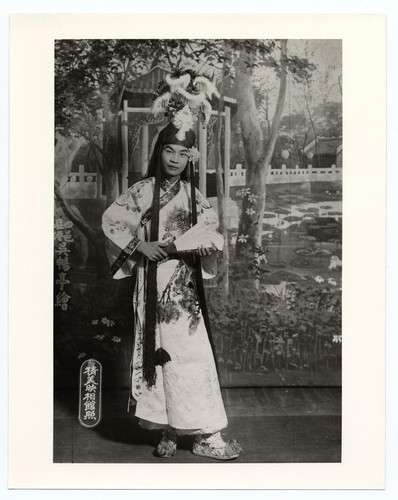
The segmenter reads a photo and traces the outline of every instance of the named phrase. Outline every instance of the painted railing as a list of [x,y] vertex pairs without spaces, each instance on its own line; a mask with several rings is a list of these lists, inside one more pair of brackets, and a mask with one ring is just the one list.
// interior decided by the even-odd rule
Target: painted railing
[[[285,164],[280,168],[275,168],[271,167],[268,172],[267,179],[267,184],[297,183],[323,181],[341,181],[342,177],[342,169],[335,165],[325,168],[315,168],[310,165],[306,168],[300,168],[297,165],[293,168],[288,168]],[[239,164],[237,164],[236,168],[230,170],[230,186],[244,186],[246,183],[246,170]],[[215,170],[207,170],[208,173],[215,173]]]
[[66,197],[74,199],[93,199],[91,198],[101,197],[102,186],[100,181],[98,184],[98,177],[102,177],[96,172],[85,172],[84,165],[79,165],[79,172],[70,172],[67,177],[66,182],[63,188],[63,192]]
[[[306,168],[299,168],[297,165],[293,168],[288,168],[285,164],[279,168],[270,167],[267,177],[267,184],[280,184],[301,183],[321,181],[342,181],[342,169],[334,165],[324,168],[315,168],[310,165]],[[95,172],[88,173],[84,171],[84,165],[79,165],[79,172],[73,172],[69,174],[66,184],[63,190],[66,196],[72,198],[89,199],[97,197],[101,197],[102,189],[101,181],[97,182],[99,175]],[[236,168],[229,171],[229,179],[228,188],[235,186],[242,186],[246,185],[246,170],[238,163]],[[214,174],[215,170],[208,169],[207,173]]]

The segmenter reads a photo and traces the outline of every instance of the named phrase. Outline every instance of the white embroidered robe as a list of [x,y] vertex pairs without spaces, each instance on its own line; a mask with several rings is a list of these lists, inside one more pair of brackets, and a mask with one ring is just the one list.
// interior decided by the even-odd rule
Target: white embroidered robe
[[[153,429],[173,426],[179,434],[213,433],[226,427],[227,421],[212,351],[198,301],[194,269],[182,259],[170,258],[158,263],[157,274],[157,304],[156,349],[163,348],[171,358],[161,366],[156,366],[156,385],[150,388],[143,379],[142,368],[143,347],[142,342],[145,317],[146,258],[136,250],[139,240],[148,241],[150,232],[150,212],[153,197],[154,177],[135,183],[104,212],[102,228],[107,238],[107,251],[115,273],[113,278],[118,279],[131,275],[133,267],[137,265],[137,277],[133,296],[135,323],[134,347],[131,366],[131,395],[136,402],[136,413],[143,427]],[[161,208],[159,214],[159,241],[165,241],[172,237],[176,238],[191,228],[190,203],[190,184],[185,181],[178,181],[172,185],[162,179],[160,195]],[[196,190],[198,221],[202,221],[212,230],[216,231],[218,224],[217,215],[204,197]],[[215,277],[216,272],[217,256],[201,257],[203,279]]]

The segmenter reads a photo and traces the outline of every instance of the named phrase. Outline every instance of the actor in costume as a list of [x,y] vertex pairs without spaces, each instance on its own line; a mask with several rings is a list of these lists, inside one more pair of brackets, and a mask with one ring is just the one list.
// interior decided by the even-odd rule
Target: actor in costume
[[[177,446],[177,435],[195,435],[193,454],[223,460],[237,458],[242,448],[234,441],[224,441],[220,431],[228,425],[220,390],[214,350],[203,287],[203,279],[215,277],[217,270],[216,245],[208,246],[208,242],[222,238],[217,232],[218,222],[217,216],[209,203],[193,185],[193,162],[199,157],[195,145],[195,135],[191,128],[194,123],[192,109],[201,117],[207,117],[210,105],[206,99],[211,83],[203,77],[194,78],[191,71],[176,78],[169,77],[154,104],[154,112],[158,112],[158,107],[168,110],[172,120],[159,134],[149,166],[147,178],[133,185],[108,208],[103,216],[103,230],[106,236],[108,254],[114,278],[119,279],[132,274],[133,268],[137,267],[134,297],[135,328],[134,347],[131,365],[131,396],[136,406],[135,413],[144,429],[162,429],[162,438],[157,448],[157,456],[168,457],[175,455]],[[197,244],[193,252],[178,252],[172,243],[194,226],[205,228],[207,245]]]

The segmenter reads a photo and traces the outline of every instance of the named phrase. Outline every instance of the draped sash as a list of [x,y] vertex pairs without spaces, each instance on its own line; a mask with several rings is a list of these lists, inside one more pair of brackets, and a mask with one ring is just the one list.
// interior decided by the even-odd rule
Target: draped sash
[[[113,277],[127,260],[136,250],[140,241],[136,236],[135,235],[121,252],[111,266],[111,273]],[[179,192],[181,184],[180,179],[173,184],[171,186],[166,180],[162,179],[161,182],[161,188],[164,192],[159,199],[159,209],[161,209],[171,201]],[[143,228],[152,219],[152,203],[141,218],[140,224]]]

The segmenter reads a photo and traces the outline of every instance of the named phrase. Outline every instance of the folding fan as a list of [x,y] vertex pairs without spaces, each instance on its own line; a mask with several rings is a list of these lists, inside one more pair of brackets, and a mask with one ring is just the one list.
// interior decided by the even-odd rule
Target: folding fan
[[218,233],[209,229],[203,222],[199,222],[165,248],[168,253],[185,252],[196,252],[197,248],[203,245],[206,248],[211,248],[213,244],[220,252],[223,247],[223,237]]

